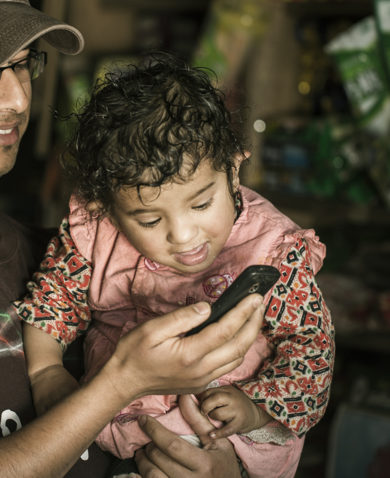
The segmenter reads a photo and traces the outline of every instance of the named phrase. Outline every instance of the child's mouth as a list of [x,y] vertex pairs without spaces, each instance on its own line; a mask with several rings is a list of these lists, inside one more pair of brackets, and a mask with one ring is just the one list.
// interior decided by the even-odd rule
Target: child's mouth
[[180,263],[187,266],[192,266],[197,265],[205,261],[208,255],[209,249],[208,243],[206,242],[190,251],[175,254],[175,260]]

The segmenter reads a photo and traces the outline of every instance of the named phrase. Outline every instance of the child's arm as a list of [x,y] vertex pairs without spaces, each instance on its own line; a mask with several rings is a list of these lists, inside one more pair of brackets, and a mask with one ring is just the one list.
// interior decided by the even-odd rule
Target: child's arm
[[14,302],[15,311],[25,323],[24,330],[24,344],[35,406],[38,414],[44,411],[77,387],[77,382],[66,370],[62,364],[63,353],[67,346],[76,338],[79,333],[88,327],[90,320],[90,313],[87,302],[87,295],[89,287],[91,274],[91,264],[80,255],[70,235],[68,222],[66,218],[60,226],[58,235],[50,241],[38,272],[34,274],[33,281],[28,283],[29,295],[24,300]]
[[32,326],[25,324],[23,330],[28,373],[30,378],[33,397],[36,411],[38,415],[42,414],[63,398],[78,388],[78,384],[75,378],[63,367],[62,358],[62,351],[60,345],[49,335],[45,332]]
[[210,436],[214,439],[217,438],[226,438],[236,433],[243,434],[261,428],[273,419],[261,408],[257,406],[240,390],[230,385],[226,386],[218,387],[208,389],[197,396],[202,413],[209,416],[211,418],[225,423],[221,428],[214,430]]
[[334,359],[334,330],[329,312],[314,277],[308,245],[304,239],[297,238],[295,242],[285,253],[285,258],[280,265],[281,277],[275,287],[266,309],[264,326],[262,331],[275,351],[274,356],[264,364],[253,379],[237,382],[236,386],[241,390],[257,405],[262,408],[272,417],[300,436],[305,433],[319,421],[324,414],[329,398]]

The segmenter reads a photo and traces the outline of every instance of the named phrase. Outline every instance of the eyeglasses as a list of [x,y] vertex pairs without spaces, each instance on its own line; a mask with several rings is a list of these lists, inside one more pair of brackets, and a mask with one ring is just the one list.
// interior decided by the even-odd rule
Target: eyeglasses
[[20,82],[23,83],[36,79],[43,71],[45,67],[47,60],[47,53],[43,51],[39,52],[31,49],[29,53],[26,57],[22,59],[12,63],[8,66],[0,67],[0,79],[4,70],[11,68],[15,74]]

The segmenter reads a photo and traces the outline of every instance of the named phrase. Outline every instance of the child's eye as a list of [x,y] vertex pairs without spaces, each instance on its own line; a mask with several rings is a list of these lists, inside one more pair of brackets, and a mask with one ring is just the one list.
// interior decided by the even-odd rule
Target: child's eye
[[147,222],[143,222],[139,221],[139,225],[142,227],[149,228],[155,227],[160,221],[161,220],[160,218],[153,221]]
[[213,199],[209,199],[208,201],[197,206],[193,206],[193,209],[198,210],[204,210],[211,206],[212,202],[213,204]]

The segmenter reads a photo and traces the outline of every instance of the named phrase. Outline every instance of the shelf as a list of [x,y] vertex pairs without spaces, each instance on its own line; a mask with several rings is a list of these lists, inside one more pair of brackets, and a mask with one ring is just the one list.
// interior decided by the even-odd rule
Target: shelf
[[373,13],[374,6],[372,0],[350,0],[320,1],[306,0],[308,1],[294,2],[287,2],[287,6],[288,12],[295,16],[314,17],[326,17],[347,16],[351,18],[356,17],[362,17]]
[[160,11],[174,11],[178,12],[183,11],[201,11],[207,9],[211,2],[211,0],[164,0],[163,2],[160,0],[99,0],[104,7],[128,7],[136,10],[151,11],[155,12]]
[[369,226],[390,226],[390,211],[384,208],[369,206],[358,204],[347,204],[342,200],[334,201],[336,200],[322,198],[295,196],[288,194],[268,191],[258,188],[256,191],[270,201],[281,211],[302,227],[336,227],[349,224]]

